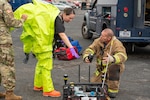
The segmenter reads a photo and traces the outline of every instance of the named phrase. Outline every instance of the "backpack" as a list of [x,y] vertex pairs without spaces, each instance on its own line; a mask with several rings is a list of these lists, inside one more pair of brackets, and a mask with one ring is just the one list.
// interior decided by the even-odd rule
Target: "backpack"
[[[77,59],[73,56],[72,55],[72,54],[70,50],[70,48],[64,47],[60,47],[54,50],[54,55],[60,60],[70,60]],[[78,51],[76,47],[74,46],[75,51],[78,53]]]

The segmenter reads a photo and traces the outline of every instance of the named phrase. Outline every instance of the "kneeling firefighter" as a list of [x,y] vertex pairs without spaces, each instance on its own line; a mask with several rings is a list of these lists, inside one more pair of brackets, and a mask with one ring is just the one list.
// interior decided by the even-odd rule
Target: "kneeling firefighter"
[[[95,72],[92,78],[91,77],[91,82],[100,82],[105,81],[107,83],[108,87],[108,93],[109,97],[114,98],[115,98],[117,94],[119,91],[120,78],[121,74],[124,70],[125,66],[124,63],[127,59],[127,56],[125,48],[121,42],[115,37],[113,31],[111,29],[107,28],[101,32],[101,36],[99,38],[95,39],[93,43],[85,50],[83,54],[83,58],[84,62],[89,63],[90,63],[89,58],[88,60],[89,53],[91,56],[91,54],[96,56],[96,60],[97,64],[96,65],[97,67]],[[106,71],[106,80],[102,80],[105,78],[103,77]],[[106,69],[106,66],[108,66],[108,69]]]

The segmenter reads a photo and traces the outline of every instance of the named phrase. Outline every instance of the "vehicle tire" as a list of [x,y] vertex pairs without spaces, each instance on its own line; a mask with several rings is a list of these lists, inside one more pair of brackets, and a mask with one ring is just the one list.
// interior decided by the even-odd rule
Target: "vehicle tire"
[[130,43],[123,43],[123,44],[126,49],[127,54],[131,54],[133,52],[132,49],[132,45],[134,44]]
[[135,43],[136,46],[141,47],[145,47],[150,44],[148,43]]
[[93,36],[93,34],[89,32],[89,30],[87,26],[87,23],[85,22],[83,22],[81,32],[82,30],[82,35],[84,39],[91,39]]

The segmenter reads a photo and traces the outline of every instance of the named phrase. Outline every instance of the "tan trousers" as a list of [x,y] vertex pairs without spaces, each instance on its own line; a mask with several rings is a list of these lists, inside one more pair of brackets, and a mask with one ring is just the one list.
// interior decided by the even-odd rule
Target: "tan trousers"
[[[121,65],[112,64],[114,65],[109,66],[107,72],[107,76],[105,82],[108,86],[108,92],[117,93],[118,93],[119,89],[120,81],[121,74],[124,70],[124,66],[119,66]],[[96,71],[91,78],[91,82],[98,83],[102,83],[102,75],[105,73],[99,72],[99,74],[96,74]]]

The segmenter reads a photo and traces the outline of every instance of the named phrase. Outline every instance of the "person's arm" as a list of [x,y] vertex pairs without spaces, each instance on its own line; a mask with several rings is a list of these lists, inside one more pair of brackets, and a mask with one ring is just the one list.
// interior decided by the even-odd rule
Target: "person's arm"
[[103,57],[103,61],[105,62],[109,61],[109,65],[111,63],[120,64],[118,63],[123,63],[127,60],[127,56],[125,48],[122,43],[118,40],[117,39],[113,41],[115,42],[113,44],[116,44],[112,46],[114,47],[112,47],[113,53],[112,54],[114,55],[107,54],[107,57]]
[[99,40],[99,38],[97,39],[95,39],[92,44],[91,44],[84,50],[83,55],[83,61],[86,63],[90,63],[92,60],[94,56],[97,52],[97,48],[100,48],[98,44]]
[[124,63],[127,59],[128,58],[127,55],[126,50],[121,41],[118,40],[114,43],[116,47],[117,48],[113,51],[115,52],[113,56],[115,60],[114,64],[115,62],[115,64]]
[[19,19],[15,19],[14,16],[11,5],[9,3],[5,3],[3,6],[3,18],[5,22],[5,24],[9,27],[21,27],[23,23],[27,18],[27,15],[22,15],[20,21]]
[[68,38],[66,34],[64,33],[59,33],[59,35],[63,41],[67,46],[69,48],[73,48],[73,47]]
[[80,57],[75,50],[69,40],[65,33],[59,33],[59,35],[63,41],[67,46],[69,49],[70,47],[70,50],[73,56],[77,57],[75,58],[80,58]]

